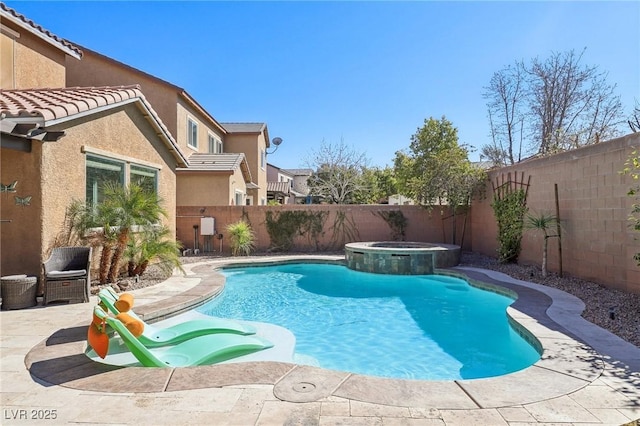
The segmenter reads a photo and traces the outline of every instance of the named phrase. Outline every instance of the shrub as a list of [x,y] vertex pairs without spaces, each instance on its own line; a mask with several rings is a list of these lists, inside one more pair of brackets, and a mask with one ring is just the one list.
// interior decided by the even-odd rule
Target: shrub
[[235,223],[228,225],[226,229],[230,237],[230,243],[232,251],[232,255],[236,256],[240,254],[248,256],[254,248],[254,241],[255,235],[250,225],[246,221],[242,220]]

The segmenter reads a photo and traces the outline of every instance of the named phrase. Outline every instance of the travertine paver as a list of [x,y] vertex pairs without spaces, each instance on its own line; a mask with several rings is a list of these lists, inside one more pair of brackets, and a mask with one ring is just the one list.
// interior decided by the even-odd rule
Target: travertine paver
[[445,424],[450,425],[480,425],[503,426],[508,426],[508,424],[501,415],[497,409],[480,409],[476,410],[440,410]]
[[538,422],[580,422],[585,423],[594,422],[598,422],[597,418],[582,406],[574,401],[569,396],[566,396],[538,402],[524,406]]
[[[546,341],[547,354],[537,366],[494,380],[425,383],[350,375],[329,395],[312,402],[299,403],[277,400],[273,386],[294,371],[295,365],[286,363],[249,363],[188,369],[114,369],[108,366],[98,368],[81,353],[84,343],[82,324],[87,323],[96,297],[88,304],[60,305],[14,311],[3,311],[0,315],[0,397],[2,424],[32,424],[19,417],[33,409],[55,411],[56,417],[47,424],[163,424],[268,425],[502,425],[619,425],[640,417],[640,369],[623,367],[640,359],[640,349],[622,345],[614,338],[603,356],[573,339],[545,315],[551,296],[534,299],[531,307],[518,300],[515,304],[521,311],[510,308],[509,313]],[[172,300],[181,302],[198,295],[203,289],[199,285],[206,281],[208,286],[220,285],[206,273],[212,266],[187,265],[188,277],[175,277],[155,287],[135,291],[137,304],[148,303],[147,311],[153,316],[153,306],[170,309]],[[563,307],[573,299],[560,295],[549,309],[561,323],[577,313],[576,307]],[[334,372],[302,368],[297,373],[312,372],[289,377],[303,382],[308,377],[331,378]],[[573,319],[570,324],[588,343],[589,329],[581,319]],[[595,328],[597,345],[606,345],[606,333]],[[29,374],[24,362],[35,373],[42,374],[50,383]],[[529,288],[527,297],[537,293]]]
[[374,404],[356,401],[351,401],[351,415],[358,417],[365,417],[369,416],[376,417],[391,417],[410,418],[411,414],[409,408],[403,407]]
[[314,402],[301,404],[281,401],[266,401],[256,424],[256,426],[291,425],[315,425],[319,424],[321,406],[321,402]]
[[535,418],[523,407],[505,407],[503,408],[498,408],[497,410],[506,422],[536,422]]

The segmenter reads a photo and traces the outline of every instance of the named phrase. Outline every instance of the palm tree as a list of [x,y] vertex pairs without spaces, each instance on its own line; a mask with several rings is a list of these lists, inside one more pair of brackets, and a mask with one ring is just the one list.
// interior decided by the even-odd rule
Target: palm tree
[[82,241],[93,247],[101,247],[101,253],[99,265],[99,280],[101,284],[107,283],[112,251],[118,237],[110,225],[110,218],[100,206],[100,205],[95,208],[81,201],[76,199],[70,205],[67,209],[67,218],[69,229],[69,235],[66,239],[69,244],[72,240],[71,235],[75,235],[78,241]]
[[541,213],[537,215],[531,214],[527,214],[524,225],[526,229],[542,231],[544,237],[543,244],[542,273],[542,277],[547,277],[548,240],[550,237],[561,237],[555,234],[549,234],[552,227],[556,228],[558,224],[558,218],[554,215],[548,215],[544,213]]
[[134,183],[124,187],[117,184],[107,183],[104,187],[105,201],[98,206],[99,216],[106,220],[102,222],[113,229],[117,237],[110,264],[107,281],[112,283],[117,281],[122,259],[129,242],[130,234],[133,228],[138,226],[143,228],[158,224],[163,216],[168,217],[167,212],[161,207],[161,200],[155,192],[147,191],[140,186]]
[[128,247],[125,255],[128,259],[128,275],[132,277],[137,275],[142,276],[150,263],[156,260],[159,267],[166,273],[171,273],[175,267],[184,272],[179,257],[180,243],[174,240],[170,239],[171,233],[170,229],[165,226],[154,226],[139,233],[133,234],[129,241]]

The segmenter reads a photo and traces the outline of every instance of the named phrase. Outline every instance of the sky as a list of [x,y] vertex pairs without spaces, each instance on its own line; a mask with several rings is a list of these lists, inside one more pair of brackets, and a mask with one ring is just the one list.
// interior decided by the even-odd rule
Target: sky
[[581,63],[607,73],[607,82],[615,85],[627,115],[631,114],[636,99],[640,103],[640,2],[518,1],[375,1],[300,1],[260,2],[179,1],[66,2],[5,1],[8,6],[61,37],[170,82],[184,89],[219,122],[266,122],[270,136],[284,139],[277,151],[269,156],[268,162],[280,168],[302,168],[313,164],[312,159],[320,144],[344,144],[357,153],[364,153],[372,167],[392,166],[396,151],[408,149],[411,137],[427,118],[447,118],[458,130],[459,142],[477,148],[470,158],[477,161],[481,147],[491,142],[484,91],[494,73],[517,61],[548,57],[552,52],[585,51]]

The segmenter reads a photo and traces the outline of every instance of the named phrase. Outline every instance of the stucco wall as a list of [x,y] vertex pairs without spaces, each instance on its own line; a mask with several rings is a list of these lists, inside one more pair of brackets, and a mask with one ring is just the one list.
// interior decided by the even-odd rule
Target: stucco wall
[[244,181],[239,170],[232,174],[223,173],[179,172],[177,178],[177,205],[182,206],[194,206],[201,207],[211,205],[230,205],[233,197],[234,182],[244,185]]
[[73,58],[66,58],[66,81],[67,87],[84,87],[117,86],[139,85],[145,97],[175,138],[177,133],[176,106],[178,99],[177,89],[167,83],[162,82],[150,76],[85,49],[82,59],[79,61]]
[[260,165],[260,156],[261,150],[266,150],[266,141],[263,133],[259,134],[243,134],[237,133],[227,135],[225,139],[225,152],[236,153],[244,153],[248,163],[253,182],[259,186],[258,191],[253,191],[255,195],[254,204],[260,205],[262,198],[266,200],[267,194],[267,170],[266,163],[264,170]]
[[[188,157],[196,152],[203,153],[209,153],[208,139],[210,134],[215,136],[224,143],[224,136],[220,131],[210,124],[210,120],[205,116],[192,108],[183,100],[179,98],[177,106],[177,130],[173,135],[183,153]],[[188,144],[188,119],[195,121],[198,126],[198,146],[196,150]]]
[[[39,275],[41,260],[42,225],[40,215],[42,208],[40,165],[41,143],[34,142],[31,154],[7,149],[0,149],[0,177],[2,184],[8,185],[17,180],[16,193],[3,192],[0,196],[0,260],[0,276],[19,274]],[[31,196],[30,205],[26,206],[17,205],[15,201],[16,196],[23,198]]]
[[[324,235],[317,241],[309,241],[307,237],[299,237],[294,240],[294,251],[315,252],[319,246],[321,250],[343,250],[344,243],[356,241],[384,241],[393,239],[390,227],[378,213],[385,211],[395,211],[400,210],[407,219],[406,240],[423,242],[450,243],[450,221],[444,221],[445,228],[438,208],[431,211],[418,206],[356,205],[283,205],[281,206],[249,206],[245,207],[229,206],[206,206],[195,207],[179,206],[177,210],[177,239],[183,243],[186,248],[194,248],[194,225],[199,225],[201,217],[207,216],[215,219],[217,232],[226,235],[226,226],[247,216],[255,233],[256,251],[261,252],[267,251],[271,245],[270,237],[266,229],[266,212],[270,211],[274,212],[291,211],[326,212],[327,216],[324,225]],[[223,240],[223,253],[230,254],[228,235]],[[458,224],[458,239],[462,234],[464,218],[460,216]],[[470,233],[466,234],[464,245],[469,250],[471,246]],[[198,245],[202,249],[206,237],[198,236]],[[214,250],[219,251],[220,240],[214,239]],[[349,232],[343,233],[340,229],[350,229],[353,235],[349,236]],[[342,219],[344,228],[339,225]],[[207,208],[201,212],[202,207]]]
[[[30,33],[15,26],[10,22],[3,20],[2,24],[11,30],[2,34],[2,68],[1,89],[60,88],[65,86],[65,53],[51,45],[34,36]],[[11,68],[3,61],[12,58]],[[18,38],[10,37],[14,32],[19,34]],[[77,61],[74,57],[70,59]]]
[[[626,195],[632,184],[630,177],[619,174],[632,150],[640,148],[640,132],[624,137],[545,158],[530,161],[491,172],[490,176],[494,181],[504,175],[525,172],[525,181],[531,176],[528,204],[531,213],[555,214],[554,184],[558,185],[560,218],[563,226],[562,247],[562,260],[564,273],[590,280],[627,291],[640,293],[640,269],[632,259],[634,253],[640,252],[640,241],[629,227],[628,217],[631,211],[633,200]],[[496,257],[497,243],[497,226],[491,205],[493,188],[488,183],[486,200],[473,202],[472,227],[473,250]],[[542,257],[542,235],[531,231],[524,231],[520,263],[540,265]],[[559,271],[559,262],[557,238],[549,239],[549,271]]]
[[[18,221],[3,225],[2,243],[3,249],[25,245],[23,236],[29,234],[32,241],[42,241],[30,248],[29,256],[20,256],[12,250],[2,250],[3,275],[5,266],[10,265],[11,273],[23,273],[40,276],[41,262],[46,259],[63,227],[66,209],[74,198],[85,200],[85,154],[82,149],[96,153],[104,153],[113,158],[149,166],[156,165],[160,168],[158,190],[169,216],[165,223],[171,230],[175,229],[176,190],[175,167],[176,161],[158,137],[155,131],[134,103],[124,107],[109,110],[55,126],[50,130],[64,130],[66,134],[59,142],[42,144],[35,142],[32,154],[24,154],[3,150],[2,183],[13,178],[13,171],[17,166],[22,172],[21,192],[29,187],[34,187],[32,205],[16,212],[21,214]],[[3,220],[6,211],[15,210],[12,206],[3,204]],[[32,236],[33,228],[38,235]]]

